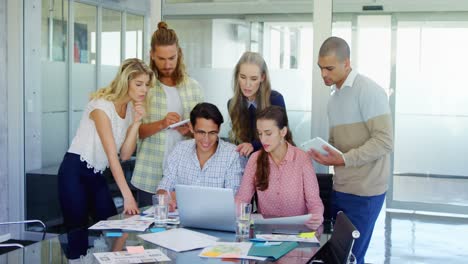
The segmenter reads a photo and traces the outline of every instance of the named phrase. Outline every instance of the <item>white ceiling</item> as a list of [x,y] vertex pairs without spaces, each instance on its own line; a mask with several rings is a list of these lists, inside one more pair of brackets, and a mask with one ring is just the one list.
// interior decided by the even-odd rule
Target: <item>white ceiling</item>
[[[253,1],[237,0],[214,0],[210,1],[184,1],[184,3],[176,3],[167,1],[164,5],[163,13],[166,15],[208,15],[212,14],[223,15],[272,14],[305,14],[313,12],[313,0],[259,0]],[[468,0],[333,0],[333,11],[336,13],[381,13],[383,11],[362,11],[363,5],[382,5],[384,12],[452,12],[468,11]]]

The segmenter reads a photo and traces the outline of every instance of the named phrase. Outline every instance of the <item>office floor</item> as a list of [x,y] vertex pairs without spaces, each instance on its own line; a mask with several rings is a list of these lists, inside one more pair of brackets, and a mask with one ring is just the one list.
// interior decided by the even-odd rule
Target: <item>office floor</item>
[[394,213],[388,212],[384,208],[379,216],[375,227],[373,236],[365,259],[366,263],[371,263],[375,264],[380,263],[391,264],[420,263],[428,264],[437,263],[468,263],[468,219],[417,215],[413,214]]

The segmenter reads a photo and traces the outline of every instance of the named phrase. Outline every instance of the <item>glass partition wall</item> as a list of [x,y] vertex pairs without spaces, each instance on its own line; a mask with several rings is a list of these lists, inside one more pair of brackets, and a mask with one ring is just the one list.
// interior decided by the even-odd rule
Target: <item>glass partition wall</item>
[[[468,194],[464,191],[468,186],[468,164],[462,161],[467,154],[468,143],[462,132],[467,126],[467,108],[465,103],[468,99],[467,86],[463,80],[464,70],[463,63],[468,57],[465,47],[468,43],[468,14],[460,12],[437,12],[364,14],[360,13],[343,13],[335,12],[333,16],[333,33],[347,40],[351,44],[353,68],[372,78],[386,90],[389,97],[394,119],[395,143],[393,157],[393,174],[387,194],[387,208],[408,210],[409,212],[434,213],[468,214]],[[344,28],[348,33],[343,33]]]
[[[163,18],[171,28],[175,29],[179,37],[189,74],[201,84],[205,100],[216,104],[220,109],[227,122],[222,126],[221,137],[227,137],[230,129],[227,101],[233,96],[233,70],[238,60],[245,51],[256,51],[263,55],[269,68],[272,87],[283,95],[286,102],[292,130],[296,144],[300,144],[310,138],[312,65],[312,44],[312,17],[308,16],[301,20],[291,19],[286,16],[273,20],[261,16],[249,17],[227,16],[230,18],[210,18],[206,16],[188,19],[183,17],[171,16],[165,16],[163,11]],[[298,94],[304,95],[298,98]]]
[[[57,193],[57,177],[58,167],[74,135],[91,92],[106,84],[113,78],[122,59],[130,57],[142,58],[145,45],[145,26],[149,12],[147,8],[149,2],[145,0],[137,1],[141,6],[130,10],[123,4],[117,4],[107,1],[95,1],[41,0],[39,13],[26,14],[27,18],[40,17],[40,33],[37,37],[33,34],[27,36],[26,48],[34,51],[36,44],[40,51],[40,66],[28,72],[26,77],[25,98],[25,197],[26,219],[41,219],[51,228],[62,222]],[[122,49],[123,45],[127,48],[123,55]],[[26,58],[28,62],[36,58]],[[128,23],[122,23],[125,18]],[[31,80],[41,80],[36,82]]]
[[[468,214],[468,196],[465,190],[468,186],[468,165],[464,160],[467,154],[468,144],[463,134],[467,119],[466,102],[468,98],[466,83],[462,80],[465,67],[461,66],[468,57],[466,51],[468,14],[458,10],[468,10],[468,5],[462,1],[453,1],[453,6],[443,8],[433,1],[425,2],[415,2],[411,7],[394,2],[384,4],[384,11],[363,11],[362,4],[336,0],[333,4],[332,34],[344,38],[351,46],[353,68],[373,79],[383,87],[389,96],[389,101],[394,117],[395,145],[392,161],[393,174],[387,194],[387,208],[405,209],[414,212],[428,211],[442,213]],[[280,1],[216,1],[216,6],[205,1],[172,1],[163,1],[163,19],[178,32],[190,74],[201,83],[207,100],[219,105],[224,116],[228,117],[226,101],[232,96],[233,67],[244,50],[257,51],[263,55],[270,69],[273,88],[284,95],[294,137],[299,144],[311,137],[312,68],[317,63],[312,61],[313,49],[313,28],[312,3],[305,1],[296,1],[286,6]],[[230,125],[224,125],[221,135],[226,136]]]
[[468,153],[468,140],[463,131],[468,128],[468,89],[464,76],[466,71],[465,62],[468,58],[468,52],[465,48],[468,44],[468,13],[460,14],[427,14],[395,16],[396,56],[395,83],[395,142],[393,192],[393,206],[424,211],[436,211],[468,214],[468,164],[466,160]]

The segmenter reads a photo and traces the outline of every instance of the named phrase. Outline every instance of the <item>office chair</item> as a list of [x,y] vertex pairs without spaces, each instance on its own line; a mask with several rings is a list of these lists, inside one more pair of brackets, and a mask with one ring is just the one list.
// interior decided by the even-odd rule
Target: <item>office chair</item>
[[333,174],[325,173],[318,173],[316,174],[319,187],[319,194],[324,206],[324,212],[323,214],[324,220],[323,224],[324,228],[324,233],[330,233],[332,228],[332,202],[333,180]]
[[355,239],[359,238],[360,234],[359,232],[344,213],[341,211],[338,212],[334,226],[334,230],[329,241],[321,248],[317,251],[315,255],[309,260],[308,264],[316,263],[339,264],[349,264]]
[[[11,238],[10,234],[6,234],[1,236],[0,237],[0,248],[7,248],[11,247],[24,248],[24,245],[20,244],[18,240],[13,240],[9,239]],[[39,223],[42,225],[43,233],[42,240],[44,240],[46,235],[47,230],[46,226],[42,221],[38,220],[22,220],[24,221],[4,222],[0,222],[0,226],[4,225],[23,224],[35,223]],[[2,242],[7,242],[9,241],[12,243],[4,243]],[[28,242],[26,245],[29,244]]]

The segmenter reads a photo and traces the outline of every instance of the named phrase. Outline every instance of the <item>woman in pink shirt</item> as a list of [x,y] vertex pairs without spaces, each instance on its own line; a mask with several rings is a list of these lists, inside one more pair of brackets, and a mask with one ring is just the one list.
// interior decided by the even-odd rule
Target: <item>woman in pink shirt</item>
[[245,169],[240,188],[236,196],[236,202],[250,202],[255,192],[257,192],[259,212],[264,216],[273,217],[281,217],[311,214],[310,219],[304,224],[312,229],[316,229],[322,224],[324,207],[319,195],[319,189],[315,172],[310,159],[306,153],[295,146],[292,139],[292,135],[288,128],[288,119],[284,108],[276,106],[269,106],[257,114],[257,130],[259,138],[262,144],[262,148],[251,156]]

